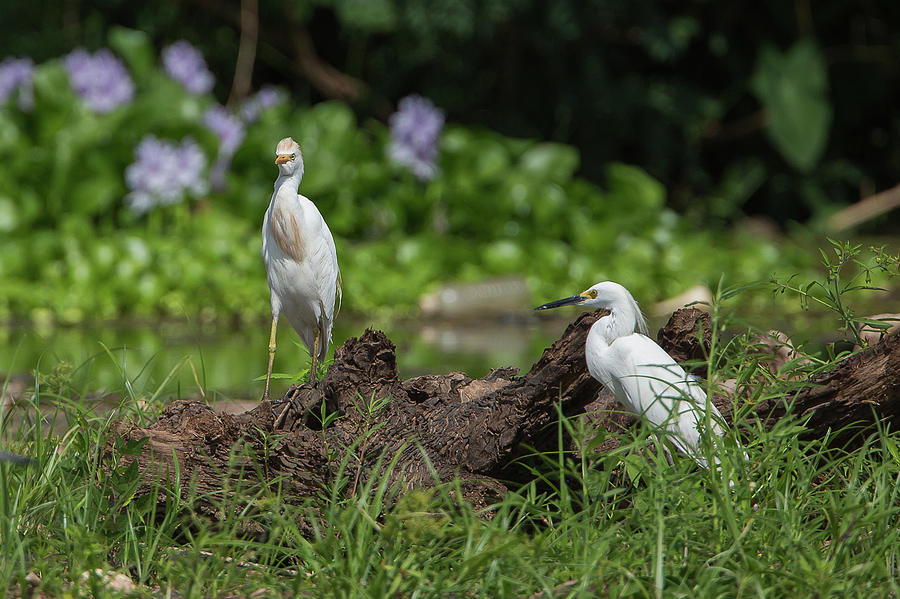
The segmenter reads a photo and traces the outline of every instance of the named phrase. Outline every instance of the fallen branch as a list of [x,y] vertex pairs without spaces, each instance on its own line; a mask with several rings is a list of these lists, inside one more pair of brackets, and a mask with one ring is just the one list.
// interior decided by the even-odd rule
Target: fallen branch
[[[831,442],[837,445],[847,445],[862,431],[868,430],[876,421],[896,427],[900,422],[900,335],[892,334],[884,337],[882,341],[840,362],[836,368],[811,378],[808,386],[804,386],[789,402],[792,412],[802,417],[809,417],[806,427],[809,438],[821,438],[830,431],[835,432],[842,431]],[[768,405],[758,407],[756,412],[770,419],[782,418],[789,407],[783,402],[772,402]],[[849,425],[857,425],[849,430],[842,430]]]

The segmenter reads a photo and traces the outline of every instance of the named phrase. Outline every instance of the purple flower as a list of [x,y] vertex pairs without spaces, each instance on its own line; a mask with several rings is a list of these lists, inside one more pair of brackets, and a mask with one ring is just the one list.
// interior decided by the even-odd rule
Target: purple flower
[[219,150],[216,160],[211,169],[210,179],[213,189],[221,190],[225,188],[225,176],[230,166],[231,159],[243,141],[246,133],[243,123],[236,117],[221,106],[217,105],[209,109],[203,116],[203,124],[219,138]]
[[239,112],[241,118],[248,123],[254,123],[262,112],[279,104],[284,101],[284,96],[282,92],[276,88],[271,86],[265,86],[251,97],[244,101]]
[[105,113],[131,101],[134,95],[134,84],[124,64],[108,49],[100,49],[92,55],[80,47],[64,57],[63,61],[73,89],[92,111],[99,113]]
[[208,69],[202,53],[185,40],[180,40],[166,47],[162,52],[162,59],[164,71],[173,79],[179,83],[189,92],[196,95],[207,93],[213,89],[215,80],[213,75]]
[[438,140],[444,124],[444,113],[436,108],[430,100],[416,95],[411,95],[400,100],[398,111],[391,115],[389,119],[391,138],[388,148],[388,155],[394,163],[407,167],[421,180],[431,180],[437,173],[436,161],[438,154]]
[[226,176],[229,170],[232,157],[219,154],[210,169],[210,186],[217,191],[222,191],[226,189]]
[[154,136],[150,135],[144,137],[135,149],[135,161],[125,169],[125,181],[131,191],[125,198],[125,202],[131,210],[139,214],[144,213],[156,206],[172,204],[182,201],[186,195],[197,196],[206,193],[208,186],[204,175],[207,159],[197,144],[189,138],[185,138],[180,145],[160,140]]
[[19,59],[8,57],[0,63],[0,105],[4,105],[12,94],[18,91],[18,103],[20,110],[29,111],[34,105],[32,78],[34,63],[31,58],[23,58]]
[[203,116],[203,123],[209,129],[218,137],[220,144],[220,154],[224,154],[229,156],[233,155],[243,141],[246,132],[241,121],[220,105],[216,105],[209,109]]

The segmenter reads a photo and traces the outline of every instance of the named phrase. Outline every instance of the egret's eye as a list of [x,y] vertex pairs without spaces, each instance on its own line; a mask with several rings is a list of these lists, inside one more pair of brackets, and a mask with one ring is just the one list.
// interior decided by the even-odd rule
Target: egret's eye
[[294,153],[293,152],[290,156],[290,158],[292,161],[296,158],[296,154]]
[[598,292],[596,289],[591,289],[586,292],[586,296],[590,298],[591,299],[596,299]]

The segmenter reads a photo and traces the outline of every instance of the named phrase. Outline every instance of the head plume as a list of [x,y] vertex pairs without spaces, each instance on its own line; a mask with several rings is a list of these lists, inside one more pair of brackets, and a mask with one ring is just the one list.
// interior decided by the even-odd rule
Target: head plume
[[276,154],[275,163],[278,167],[279,171],[281,177],[290,177],[295,180],[299,181],[302,177],[304,172],[304,164],[299,144],[291,138],[288,137],[281,140],[276,147]]
[[290,137],[288,137],[279,141],[276,147],[276,155],[293,154],[291,153],[301,154],[301,150],[299,144]]

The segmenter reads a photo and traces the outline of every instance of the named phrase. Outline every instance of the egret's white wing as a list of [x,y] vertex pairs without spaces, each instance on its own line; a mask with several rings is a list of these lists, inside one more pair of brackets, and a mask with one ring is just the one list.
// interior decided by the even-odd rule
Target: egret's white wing
[[[615,340],[606,351],[605,361],[609,377],[615,379],[622,400],[635,412],[642,415],[655,427],[663,428],[671,433],[670,438],[679,448],[705,466],[705,461],[699,451],[700,431],[707,426],[706,409],[706,394],[695,379],[689,375],[660,347],[651,338],[635,333]],[[710,402],[710,427],[715,434],[722,435],[721,414]]]
[[322,344],[319,357],[325,357],[331,337],[331,332],[337,297],[340,290],[339,270],[334,239],[324,219],[313,202],[304,196],[298,195],[298,203],[302,205],[306,228],[310,229],[307,238],[307,260],[315,279],[316,295],[321,303],[320,329]]

